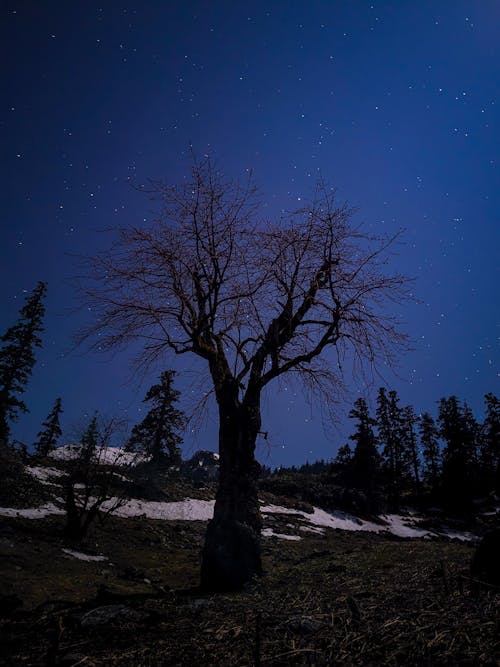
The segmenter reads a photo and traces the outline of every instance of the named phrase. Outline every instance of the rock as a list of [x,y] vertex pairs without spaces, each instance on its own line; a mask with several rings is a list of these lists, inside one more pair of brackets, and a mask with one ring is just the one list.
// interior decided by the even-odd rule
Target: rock
[[193,609],[198,610],[199,610],[213,606],[213,602],[210,600],[202,598],[198,598],[198,599],[193,600],[192,605]]
[[488,584],[495,586],[500,587],[500,528],[497,528],[485,534],[478,546],[473,556],[471,564],[471,574],[473,578]]
[[116,604],[118,605],[105,605],[91,610],[80,617],[80,625],[84,628],[92,628],[105,625],[118,618],[133,622],[140,622],[147,616],[125,605]]

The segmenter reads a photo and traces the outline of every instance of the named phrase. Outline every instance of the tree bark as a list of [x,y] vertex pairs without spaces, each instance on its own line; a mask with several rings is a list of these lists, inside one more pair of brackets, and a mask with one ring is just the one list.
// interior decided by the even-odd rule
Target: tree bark
[[260,540],[261,522],[257,485],[260,467],[255,458],[255,445],[261,422],[259,401],[255,400],[251,403],[238,401],[236,392],[228,392],[219,399],[219,456],[219,482],[213,518],[208,525],[202,557],[201,578],[201,588],[209,591],[238,590],[262,572]]

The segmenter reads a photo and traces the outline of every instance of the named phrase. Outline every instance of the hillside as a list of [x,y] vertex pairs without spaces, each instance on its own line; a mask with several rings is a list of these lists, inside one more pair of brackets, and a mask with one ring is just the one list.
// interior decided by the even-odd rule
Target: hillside
[[[474,543],[473,533],[429,526],[429,521],[412,513],[363,519],[339,510],[329,511],[267,491],[262,493],[264,577],[241,593],[205,596],[198,590],[199,560],[205,527],[213,509],[213,484],[177,479],[161,489],[165,499],[130,498],[102,526],[96,521],[82,545],[67,545],[61,538],[65,515],[60,500],[67,462],[61,457],[26,467],[26,471],[43,490],[39,507],[0,508],[0,554],[3,651],[1,665],[189,665],[198,663],[214,665],[259,664],[285,665],[434,664],[496,664],[500,657],[497,631],[498,597],[487,591],[472,596],[467,573]],[[112,474],[127,476],[117,465]]]

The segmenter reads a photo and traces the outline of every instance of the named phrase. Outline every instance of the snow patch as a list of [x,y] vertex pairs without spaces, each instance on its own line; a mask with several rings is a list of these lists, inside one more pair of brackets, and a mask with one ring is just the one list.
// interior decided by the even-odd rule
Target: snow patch
[[279,533],[274,532],[272,528],[264,528],[261,533],[263,537],[277,537],[275,538],[291,541],[300,541],[302,538],[296,535],[291,535]]
[[[300,522],[298,528],[303,532],[321,533],[327,528],[349,531],[362,531],[378,533],[389,533],[404,538],[418,538],[441,537],[470,541],[478,538],[473,534],[444,528],[437,530],[419,527],[417,515],[406,515],[388,514],[380,517],[381,523],[371,522],[341,511],[330,512],[314,507],[312,513],[271,504],[261,507],[262,514],[278,514],[296,517]],[[150,519],[163,520],[198,521],[209,521],[213,516],[215,500],[200,500],[188,498],[175,502],[160,502],[129,499],[116,508],[117,498],[111,498],[100,507],[104,511],[110,511],[113,515],[124,518],[143,516]],[[38,508],[23,509],[11,508],[0,508],[0,515],[14,517],[36,519],[51,515],[64,515],[64,510],[52,502]],[[281,534],[276,534],[270,529],[265,529],[264,536],[274,535],[283,539],[288,539]],[[287,536],[291,539],[300,539],[300,536]]]
[[58,469],[54,468],[39,466],[26,466],[25,471],[31,475],[43,484],[52,484],[51,478],[57,477],[61,477],[65,473]]
[[384,515],[380,517],[382,524],[363,520],[355,516],[341,511],[327,512],[314,506],[312,515],[302,511],[274,505],[262,506],[261,511],[265,514],[276,513],[296,516],[313,526],[351,531],[363,531],[379,533],[387,532],[400,537],[409,538],[446,537],[467,541],[478,539],[471,533],[443,529],[439,530],[424,529],[415,524],[418,519],[416,515],[403,516],[394,514]]
[[261,508],[261,511],[265,514],[273,513],[299,516],[308,523],[317,526],[328,528],[354,531],[362,531],[379,532],[383,527],[377,524],[359,519],[359,518],[341,511],[327,512],[314,506],[312,515],[300,510],[287,508],[271,504]]
[[61,550],[66,554],[76,559],[91,562],[106,561],[109,559],[105,556],[101,555],[91,555],[81,552],[70,549],[64,548]]
[[[98,463],[102,465],[129,466],[134,466],[149,460],[149,457],[139,453],[131,452],[126,452],[122,447],[103,447],[97,449],[96,455]],[[63,461],[74,460],[79,454],[81,447],[80,445],[63,445],[50,452],[49,457],[55,460],[59,460]]]
[[389,530],[387,531],[399,537],[410,538],[427,537],[432,534],[429,530],[416,527],[405,523],[409,520],[413,521],[415,517],[405,517],[394,514],[391,514],[380,517],[388,523],[387,527],[382,527],[382,530]]
[[303,532],[322,535],[324,534],[324,528],[317,526],[313,526],[301,525],[303,526],[299,526],[299,530]]
[[[207,521],[213,517],[213,513],[215,501],[211,500],[207,501],[187,498],[185,500],[174,502],[164,502],[146,501],[134,499],[130,499],[112,512],[116,516],[125,518],[132,517],[145,516],[146,518],[162,520]],[[112,499],[101,505],[104,510],[112,508],[117,499]]]
[[[0,516],[31,519],[38,519],[53,515],[65,515],[65,510],[50,502],[37,508],[30,508],[24,509],[0,507]],[[62,500],[60,500],[61,504]]]

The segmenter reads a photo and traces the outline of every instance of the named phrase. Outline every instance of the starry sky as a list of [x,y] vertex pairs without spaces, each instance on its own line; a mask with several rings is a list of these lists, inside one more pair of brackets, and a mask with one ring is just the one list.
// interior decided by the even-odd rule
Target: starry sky
[[[73,347],[73,336],[90,315],[76,300],[73,279],[78,272],[78,256],[92,254],[110,243],[106,228],[150,220],[154,205],[136,187],[151,177],[179,183],[189,169],[189,145],[200,155],[210,153],[227,174],[238,177],[253,168],[267,217],[277,216],[310,194],[319,175],[337,188],[340,198],[359,208],[355,218],[372,234],[390,234],[403,227],[406,231],[392,258],[394,267],[415,278],[413,289],[421,303],[409,303],[399,310],[413,341],[413,351],[404,354],[395,372],[385,368],[380,382],[398,390],[402,403],[435,413],[438,398],[457,393],[481,418],[483,394],[498,391],[498,293],[500,185],[500,5],[497,0],[389,0],[286,0],[243,2],[227,0],[71,1],[6,0],[1,4],[2,100],[0,109],[1,177],[3,188],[0,256],[1,332],[14,323],[25,296],[41,279],[48,282],[44,339],[25,399],[30,411],[14,426],[13,435],[29,445],[58,395],[63,397],[65,430],[96,409],[138,421],[143,414],[142,397],[157,375],[134,377],[128,352],[105,357]],[[332,457],[353,430],[345,415],[359,393],[372,400],[378,388],[350,384],[351,395],[325,431],[319,411],[306,403],[298,390],[266,395],[263,425],[270,438],[259,447],[260,458],[270,466]],[[185,436],[185,456],[199,448],[216,449],[216,420],[211,413]],[[177,367],[184,398],[194,393],[190,361]]]

